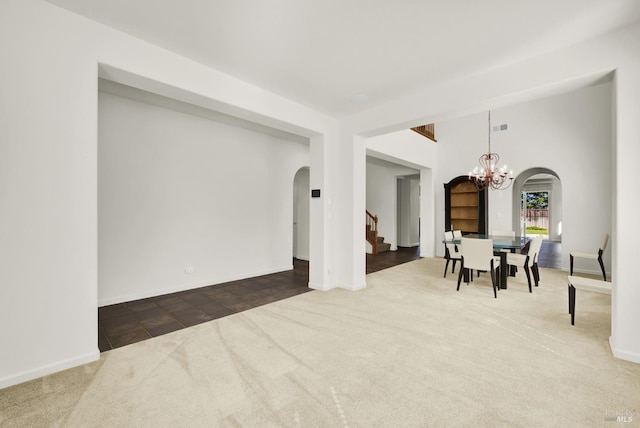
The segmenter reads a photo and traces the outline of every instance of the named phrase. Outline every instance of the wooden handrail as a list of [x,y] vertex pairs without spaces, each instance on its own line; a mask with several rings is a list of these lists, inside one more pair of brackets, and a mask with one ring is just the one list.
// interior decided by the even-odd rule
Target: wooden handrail
[[435,142],[437,142],[436,138],[435,137],[435,126],[433,123],[429,124],[414,127],[410,129],[426,137]]
[[365,238],[372,246],[372,253],[377,256],[378,250],[378,227],[377,225],[378,221],[378,217],[372,214],[366,209],[366,234]]

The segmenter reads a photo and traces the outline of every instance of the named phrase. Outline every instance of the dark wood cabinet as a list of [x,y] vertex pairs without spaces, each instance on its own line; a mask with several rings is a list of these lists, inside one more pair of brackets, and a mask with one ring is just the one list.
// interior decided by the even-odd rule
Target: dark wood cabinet
[[459,176],[444,184],[445,192],[445,230],[460,230],[465,234],[471,233],[486,234],[487,222],[487,190],[479,191],[473,182],[468,180],[468,176]]

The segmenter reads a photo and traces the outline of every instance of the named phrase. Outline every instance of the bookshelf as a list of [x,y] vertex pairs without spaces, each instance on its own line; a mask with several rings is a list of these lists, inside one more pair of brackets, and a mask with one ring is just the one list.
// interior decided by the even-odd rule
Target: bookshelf
[[486,234],[487,203],[486,190],[478,191],[475,185],[469,181],[467,176],[459,176],[444,184],[445,192],[445,230],[462,230],[463,234],[475,233]]

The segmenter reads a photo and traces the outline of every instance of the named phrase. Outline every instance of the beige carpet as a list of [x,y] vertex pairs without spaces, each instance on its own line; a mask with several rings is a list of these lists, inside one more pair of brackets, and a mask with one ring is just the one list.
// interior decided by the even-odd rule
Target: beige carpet
[[334,290],[327,292],[314,291],[228,317],[104,353],[100,361],[0,391],[0,426],[127,427],[481,427],[578,427],[611,426],[618,415],[633,419],[626,427],[640,424],[640,365],[612,358],[608,342],[610,331],[610,296],[578,291],[576,325],[571,327],[567,307],[566,273],[541,268],[541,284],[529,295],[522,272],[494,300],[487,274],[455,292],[455,274],[442,279],[443,259],[422,259],[366,276],[368,288],[357,292]]

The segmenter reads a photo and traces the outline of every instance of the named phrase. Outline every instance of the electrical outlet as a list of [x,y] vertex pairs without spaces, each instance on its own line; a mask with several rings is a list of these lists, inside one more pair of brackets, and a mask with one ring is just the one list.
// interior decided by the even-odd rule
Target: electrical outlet
[[196,267],[191,264],[187,264],[184,269],[185,274],[190,274],[194,273]]

